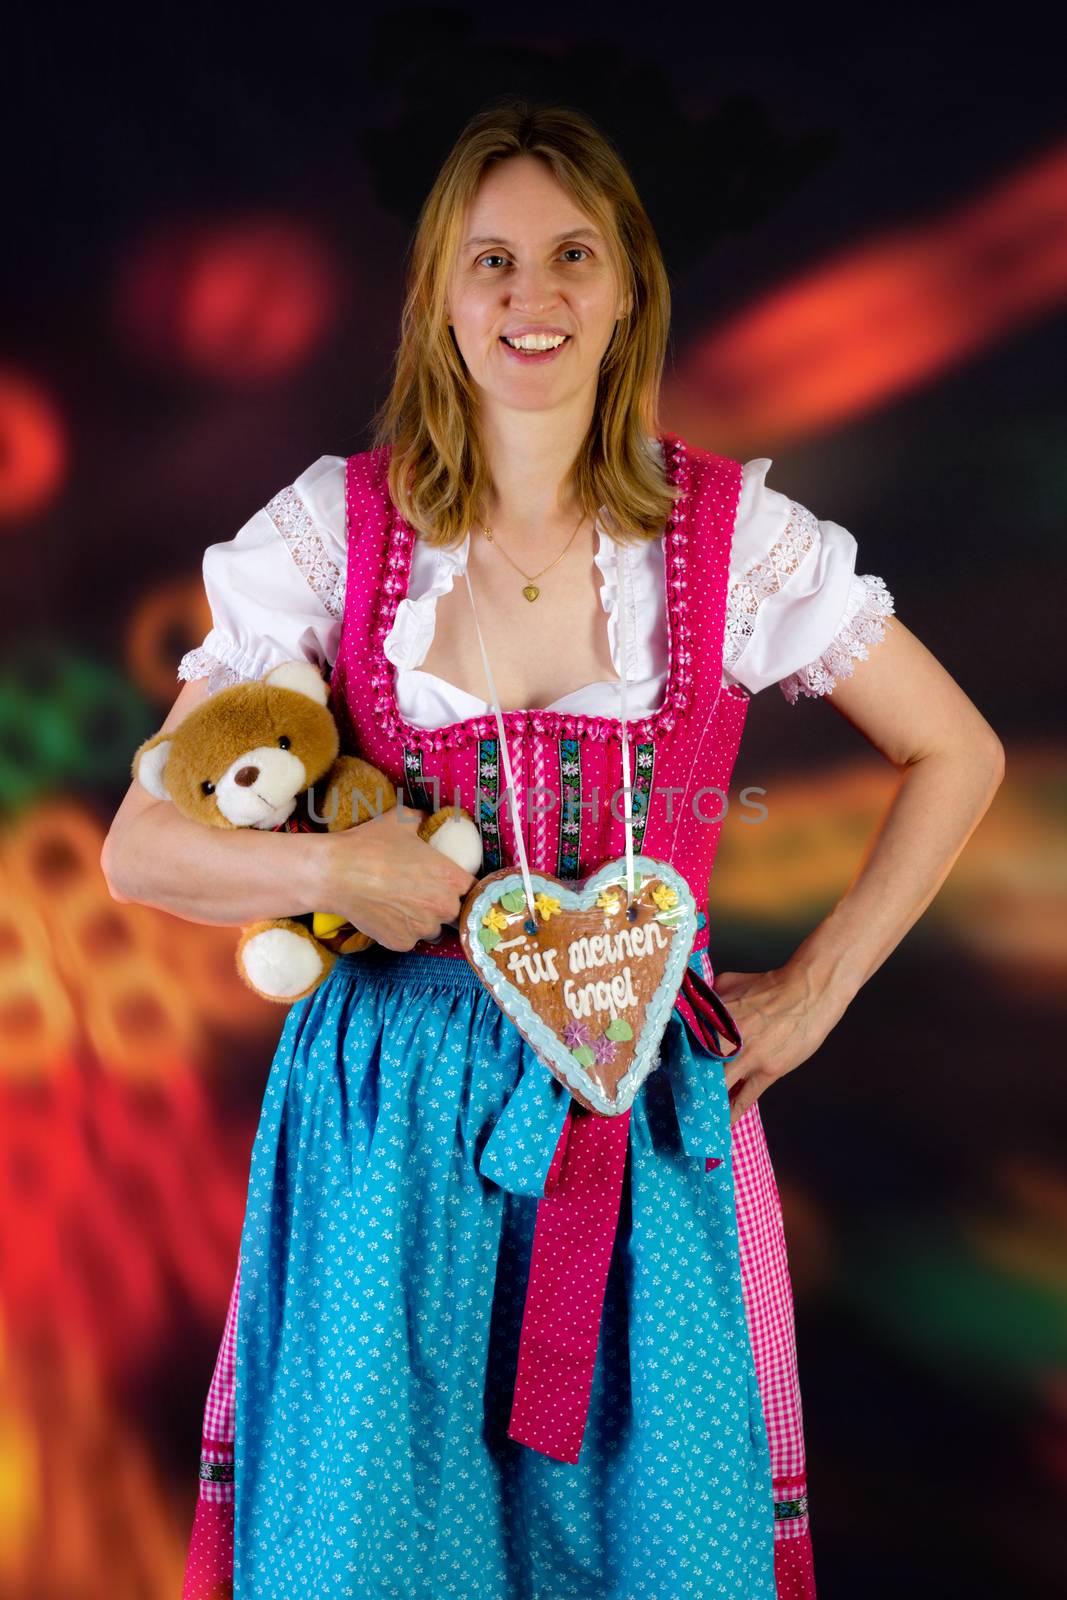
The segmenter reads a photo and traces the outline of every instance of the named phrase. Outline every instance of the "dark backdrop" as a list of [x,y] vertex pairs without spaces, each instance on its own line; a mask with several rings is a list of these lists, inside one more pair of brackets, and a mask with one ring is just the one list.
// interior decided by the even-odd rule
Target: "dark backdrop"
[[[766,7],[706,12],[589,5],[562,22],[507,21],[497,7],[383,9],[363,20],[322,10],[62,14],[26,7],[10,26],[5,105],[4,353],[0,367],[0,522],[7,596],[0,709],[3,900],[0,939],[0,1591],[18,1600],[176,1597],[196,1487],[199,1423],[235,1259],[252,1136],[281,1016],[241,991],[230,965],[235,934],[110,901],[98,872],[99,843],[128,781],[129,758],[176,696],[175,663],[207,630],[199,558],[321,454],[359,451],[388,376],[410,226],[436,167],[468,113],[504,89],[581,106],[619,143],[661,235],[676,312],[662,419],[697,444],[739,457],[772,456],[770,484],[856,533],[861,570],[883,575],[902,619],[956,676],[1007,746],[1007,780],[943,890],[816,1055],[760,1102],[783,1197],[794,1278],[817,1574],[824,1600],[911,1594],[1032,1599],[1061,1593],[1067,1570],[1067,1181],[1063,1044],[1066,761],[1060,733],[1067,333],[1067,154],[1061,58],[1039,12]],[[893,772],[825,704],[767,691],[752,704],[735,784],[765,785],[770,818],[756,831],[727,820],[712,888],[712,946],[718,971],[781,962],[848,884],[892,792]]]

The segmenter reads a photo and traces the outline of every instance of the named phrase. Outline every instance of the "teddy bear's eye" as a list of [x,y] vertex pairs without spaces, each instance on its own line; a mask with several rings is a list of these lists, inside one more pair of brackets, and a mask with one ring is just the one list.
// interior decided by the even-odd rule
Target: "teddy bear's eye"
[[278,742],[279,747],[287,751],[291,746],[291,741],[289,737],[284,735],[279,737]]
[[208,795],[215,793],[215,787],[213,783],[207,780],[201,783],[201,789],[203,794]]

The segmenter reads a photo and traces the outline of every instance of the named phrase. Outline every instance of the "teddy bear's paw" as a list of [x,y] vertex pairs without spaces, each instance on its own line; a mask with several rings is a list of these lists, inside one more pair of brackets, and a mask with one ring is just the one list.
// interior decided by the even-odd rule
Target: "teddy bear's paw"
[[480,830],[468,813],[457,807],[446,807],[434,814],[419,828],[420,836],[434,848],[472,874],[477,873],[482,863],[483,849]]
[[250,986],[264,998],[289,1002],[302,998],[312,991],[334,964],[334,957],[323,949],[299,924],[271,924],[259,931],[251,930],[243,937],[237,952],[239,969]]

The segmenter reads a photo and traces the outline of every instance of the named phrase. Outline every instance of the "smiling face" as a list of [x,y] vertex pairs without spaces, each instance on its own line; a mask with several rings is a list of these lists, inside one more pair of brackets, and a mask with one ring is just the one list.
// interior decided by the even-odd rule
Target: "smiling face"
[[539,158],[521,155],[497,163],[488,169],[465,215],[447,293],[447,312],[459,351],[484,403],[520,410],[546,410],[586,402],[592,409],[599,367],[619,317],[629,310],[612,265],[609,240]]

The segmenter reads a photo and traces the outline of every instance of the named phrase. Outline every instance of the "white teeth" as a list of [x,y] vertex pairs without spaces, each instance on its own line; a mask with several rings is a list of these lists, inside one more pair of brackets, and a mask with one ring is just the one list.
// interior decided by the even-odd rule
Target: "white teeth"
[[558,348],[565,340],[567,336],[542,334],[527,334],[522,336],[512,337],[504,336],[505,340],[512,348],[530,351],[540,351]]

